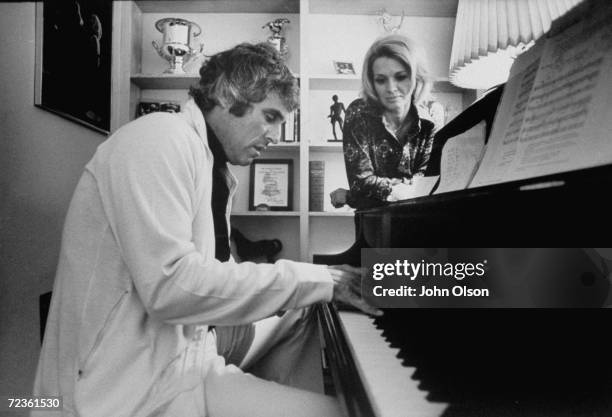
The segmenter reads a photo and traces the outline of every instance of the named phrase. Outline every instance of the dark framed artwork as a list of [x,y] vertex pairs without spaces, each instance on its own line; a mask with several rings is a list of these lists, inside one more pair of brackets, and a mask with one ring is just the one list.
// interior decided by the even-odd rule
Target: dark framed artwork
[[111,80],[112,16],[113,4],[112,0],[44,0],[36,3],[36,52],[36,68],[35,105],[106,134],[110,131],[111,97]]
[[251,165],[250,172],[249,201],[249,210],[264,211],[291,211],[293,207],[292,201],[293,193],[293,159],[255,159]]

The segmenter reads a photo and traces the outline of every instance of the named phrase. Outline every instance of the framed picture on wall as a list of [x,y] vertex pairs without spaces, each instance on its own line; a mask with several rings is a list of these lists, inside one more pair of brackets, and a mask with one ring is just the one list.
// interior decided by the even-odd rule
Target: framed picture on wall
[[255,159],[251,165],[250,170],[249,205],[249,210],[262,211],[272,210],[273,211],[291,211],[293,206],[292,202],[293,192],[293,159]]
[[106,134],[110,131],[111,81],[112,14],[113,4],[112,0],[44,0],[36,3],[36,65],[35,104],[42,108]]
[[355,73],[354,67],[352,62],[345,62],[337,61],[333,61],[334,68],[337,74],[352,75],[356,74]]

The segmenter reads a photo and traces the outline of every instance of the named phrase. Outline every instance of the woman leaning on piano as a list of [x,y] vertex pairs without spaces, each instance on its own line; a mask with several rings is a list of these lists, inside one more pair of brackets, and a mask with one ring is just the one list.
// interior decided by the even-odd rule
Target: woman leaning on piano
[[365,57],[362,74],[362,97],[352,102],[346,111],[346,118],[343,130],[343,145],[346,168],[350,190],[340,188],[330,194],[332,204],[338,208],[345,204],[358,209],[376,206],[386,201],[396,201],[405,199],[414,183],[424,174],[432,147],[434,128],[433,122],[419,116],[418,105],[427,98],[431,87],[431,82],[423,56],[414,43],[403,35],[393,34],[379,39],[372,44]]

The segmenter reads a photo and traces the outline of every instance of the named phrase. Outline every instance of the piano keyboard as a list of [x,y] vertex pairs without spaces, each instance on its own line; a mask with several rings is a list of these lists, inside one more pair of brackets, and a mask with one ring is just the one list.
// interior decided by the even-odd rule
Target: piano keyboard
[[612,342],[605,331],[611,321],[605,310],[583,310],[581,315],[575,310],[529,310],[523,313],[513,310],[464,310],[412,309],[386,310],[383,317],[373,319],[360,313],[339,311],[332,305],[321,305],[319,315],[326,353],[340,402],[348,417],[471,417],[476,416],[595,417],[612,415]]
[[436,403],[426,400],[427,392],[418,389],[419,381],[412,379],[416,368],[402,366],[401,361],[397,356],[399,349],[390,347],[383,337],[381,330],[377,329],[372,318],[360,313],[352,312],[339,312],[339,316],[346,335],[350,335],[347,339],[350,350],[376,416],[381,417],[434,417],[441,416],[448,405],[444,403]]

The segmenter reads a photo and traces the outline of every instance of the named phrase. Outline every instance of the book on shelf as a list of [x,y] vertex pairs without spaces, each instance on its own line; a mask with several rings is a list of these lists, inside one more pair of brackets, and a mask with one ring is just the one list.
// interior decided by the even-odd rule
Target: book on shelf
[[325,166],[325,161],[309,161],[309,211],[324,211],[324,188]]
[[294,124],[293,135],[294,133],[294,141],[300,142],[300,109],[298,108],[295,112],[295,116],[293,120]]
[[283,141],[286,142],[293,142],[295,141],[294,134],[294,124],[295,112],[289,112],[284,123],[284,130]]

